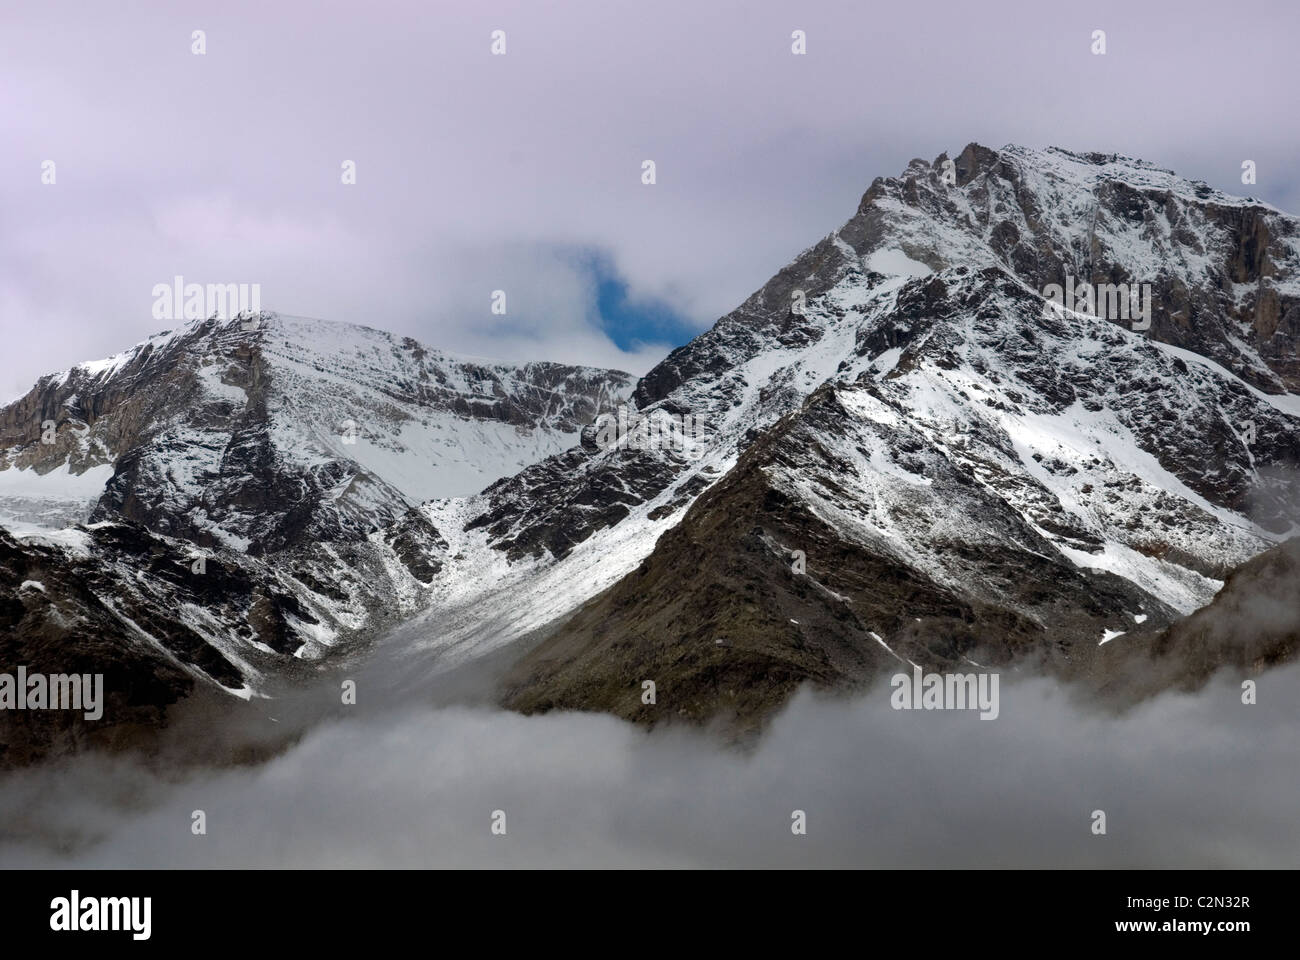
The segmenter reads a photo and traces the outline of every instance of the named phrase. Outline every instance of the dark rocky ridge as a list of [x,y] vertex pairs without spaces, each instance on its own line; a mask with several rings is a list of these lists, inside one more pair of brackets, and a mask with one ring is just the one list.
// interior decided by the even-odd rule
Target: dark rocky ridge
[[[1061,557],[1022,516],[916,434],[891,438],[908,454],[909,467],[943,487],[942,498],[995,534],[993,543],[950,541],[935,544],[949,562],[942,579],[901,557],[890,545],[847,536],[791,490],[792,478],[815,481],[853,508],[853,499],[834,479],[851,469],[825,441],[834,435],[853,445],[861,428],[839,400],[843,390],[877,391],[868,379],[854,387],[822,387],[803,407],[760,438],[726,477],[695,501],[680,524],[664,534],[638,570],[575,613],[517,664],[505,682],[504,703],[528,713],[564,709],[600,710],[652,725],[663,720],[724,720],[734,731],[754,730],[802,684],[849,691],[916,663],[929,670],[967,672],[980,667],[1075,670],[1095,656],[1105,628],[1140,609],[1154,626],[1171,623],[1178,613],[1120,577],[1081,570]],[[656,682],[658,703],[646,706],[640,699],[642,680]],[[923,523],[935,499],[904,506]],[[802,553],[804,572],[796,572],[796,550]]]

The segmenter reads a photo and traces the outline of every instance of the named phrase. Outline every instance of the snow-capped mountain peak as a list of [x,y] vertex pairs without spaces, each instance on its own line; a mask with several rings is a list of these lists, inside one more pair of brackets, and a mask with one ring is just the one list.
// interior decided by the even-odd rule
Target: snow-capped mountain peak
[[46,484],[54,501],[64,489],[83,499],[95,481],[106,483],[94,514],[98,519],[121,516],[197,542],[224,542],[255,550],[278,549],[302,537],[357,539],[431,497],[466,495],[576,442],[580,427],[627,395],[633,382],[624,373],[547,363],[509,364],[461,358],[371,328],[271,314],[225,321],[196,321],[150,338],[125,353],[45,378],[29,394],[0,413],[0,495],[40,494],[44,477],[67,474],[64,482]]

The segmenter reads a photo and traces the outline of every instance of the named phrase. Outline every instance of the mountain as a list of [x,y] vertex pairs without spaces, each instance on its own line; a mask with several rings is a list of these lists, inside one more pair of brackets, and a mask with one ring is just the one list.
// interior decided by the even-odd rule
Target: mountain
[[423,596],[445,559],[446,542],[417,507],[427,497],[468,492],[577,442],[581,426],[628,395],[634,383],[621,372],[548,363],[504,364],[457,357],[368,328],[266,314],[226,321],[207,320],[157,335],[121,355],[44,378],[27,395],[0,410],[0,621],[3,661],[58,673],[74,662],[99,665],[118,721],[140,715],[147,726],[160,708],[201,686],[248,698],[261,693],[267,682],[356,644],[424,604]]
[[[642,417],[691,415],[710,427],[709,449],[696,459],[672,449],[574,449],[495,484],[473,501],[458,552],[474,570],[492,569],[492,552],[511,559],[509,589],[498,594],[484,577],[452,590],[451,609],[492,608],[488,631],[461,617],[440,646],[449,663],[518,638],[535,644],[508,678],[506,702],[521,709],[603,709],[641,720],[732,713],[744,723],[766,715],[800,682],[851,685],[909,659],[935,669],[964,664],[1006,665],[1027,658],[1068,673],[1086,672],[1105,641],[1140,626],[1163,627],[1212,600],[1228,573],[1296,530],[1300,436],[1295,350],[1300,323],[1300,221],[1255,201],[1231,197],[1143,162],[1114,156],[970,145],[955,160],[913,161],[901,177],[875,180],[848,223],[803,253],[714,328],[674,353],[640,381],[633,399]],[[1049,284],[1149,284],[1148,328],[1046,303]],[[659,678],[655,708],[640,703],[641,681]],[[795,550],[804,552],[806,573],[793,573]]]
[[[801,684],[852,690],[900,668],[1045,670],[1126,702],[1168,685],[1196,685],[1219,663],[1254,669],[1295,656],[1286,628],[1253,646],[1238,632],[1215,639],[1192,624],[1294,534],[1300,513],[1300,220],[1257,201],[1230,196],[1146,162],[1117,156],[972,145],[873,182],[846,224],[801,253],[744,303],[636,382],[617,372],[539,364],[512,367],[462,360],[374,331],[276,316],[197,324],[44,381],[0,417],[0,497],[13,535],[0,534],[0,625],[11,628],[7,659],[69,653],[122,658],[115,694],[142,719],[188,692],[254,698],[351,653],[381,654],[399,666],[383,680],[419,697],[433,677],[472,663],[507,664],[501,699],[516,710],[601,709],[644,723],[722,718],[736,730],[755,730]],[[1281,591],[1293,568],[1281,565],[1267,583]],[[642,703],[643,681],[656,682],[656,702]],[[55,443],[39,443],[50,419]]]

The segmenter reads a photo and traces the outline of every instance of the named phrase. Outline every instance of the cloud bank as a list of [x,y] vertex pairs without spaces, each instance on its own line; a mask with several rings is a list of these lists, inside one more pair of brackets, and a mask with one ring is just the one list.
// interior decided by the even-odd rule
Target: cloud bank
[[[983,722],[972,712],[893,711],[886,683],[852,700],[799,695],[751,750],[737,750],[698,730],[642,730],[606,716],[567,713],[529,718],[475,705],[405,706],[326,721],[269,764],[196,774],[155,773],[127,758],[92,757],[10,775],[0,790],[0,866],[124,867],[1300,867],[1300,836],[1294,829],[1294,798],[1300,749],[1295,742],[1300,666],[1259,676],[1258,705],[1242,705],[1238,683],[1223,676],[1196,695],[1164,695],[1116,718],[1072,702],[1051,680],[1003,678],[999,719]],[[191,812],[206,812],[207,835],[191,835]],[[806,813],[807,835],[791,833],[794,810]],[[1094,810],[1106,811],[1107,834],[1092,834]],[[493,812],[505,812],[506,835],[491,834]]]

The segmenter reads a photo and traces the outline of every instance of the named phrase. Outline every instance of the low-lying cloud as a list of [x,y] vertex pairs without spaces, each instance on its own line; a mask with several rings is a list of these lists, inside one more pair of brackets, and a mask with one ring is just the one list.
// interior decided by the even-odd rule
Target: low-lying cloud
[[[335,717],[312,728],[297,744],[266,764],[184,775],[151,772],[133,758],[90,757],[11,774],[0,788],[0,865],[122,867],[1295,867],[1300,865],[1300,835],[1294,830],[1300,665],[1257,676],[1258,704],[1244,705],[1238,680],[1222,676],[1194,695],[1166,694],[1115,718],[1081,705],[1050,679],[1002,677],[1000,717],[989,723],[973,712],[894,711],[886,682],[853,699],[798,695],[753,747],[743,751],[697,729],[646,731],[607,716],[569,713],[527,717],[477,705],[410,706]],[[206,813],[207,834],[191,834],[191,812]],[[794,810],[806,812],[807,836],[791,833]],[[1091,832],[1096,809],[1106,813],[1106,835]],[[490,831],[497,810],[507,817],[504,837]]]

